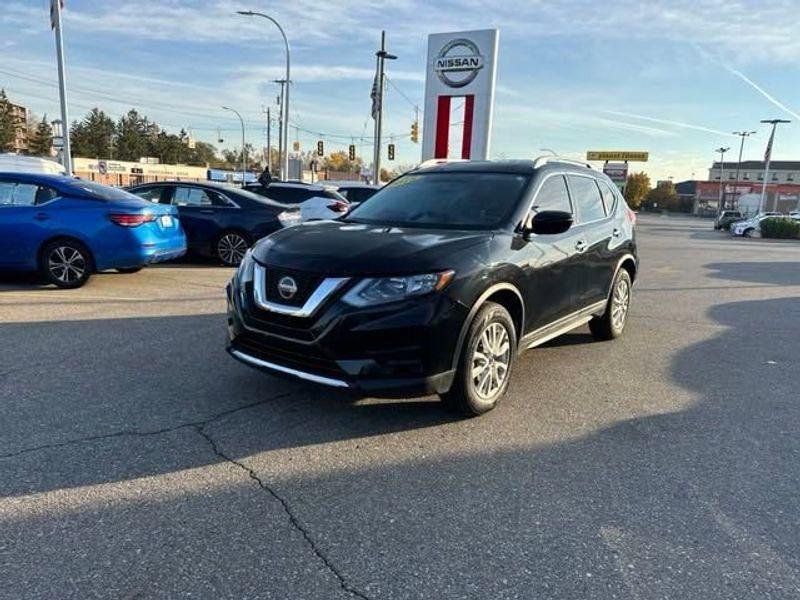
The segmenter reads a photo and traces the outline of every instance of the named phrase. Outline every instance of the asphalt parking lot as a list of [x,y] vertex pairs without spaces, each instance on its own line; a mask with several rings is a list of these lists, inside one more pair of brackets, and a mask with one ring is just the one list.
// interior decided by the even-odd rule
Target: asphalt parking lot
[[76,292],[40,288],[27,279],[3,278],[0,292],[0,598],[494,598],[798,598],[800,584],[800,243],[733,239],[695,218],[640,217],[639,240],[642,264],[627,331],[617,342],[594,342],[583,328],[526,354],[516,364],[510,393],[497,410],[473,420],[454,419],[435,399],[358,401],[321,389],[269,377],[233,361],[224,353],[224,286],[232,271],[193,262],[152,268],[135,275],[102,274]]

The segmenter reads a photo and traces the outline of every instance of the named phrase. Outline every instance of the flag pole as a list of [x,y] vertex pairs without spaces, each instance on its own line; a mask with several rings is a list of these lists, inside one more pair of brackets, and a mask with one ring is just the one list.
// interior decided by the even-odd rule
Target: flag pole
[[70,124],[68,116],[68,110],[66,94],[66,79],[61,17],[62,0],[51,0],[51,10],[52,26],[55,31],[56,41],[57,60],[59,83],[61,118],[63,125],[62,131],[63,139],[63,165],[68,176],[73,174],[70,138]]
[[[762,120],[761,123],[770,124],[772,125],[772,131],[767,146],[765,154],[765,170],[764,181],[762,185],[761,197],[760,197],[758,214],[763,213],[766,195],[766,190],[769,180],[769,176],[772,152],[776,129],[778,124],[789,123],[792,121],[780,119],[773,119],[771,120]],[[777,210],[777,200],[776,198],[775,207]]]

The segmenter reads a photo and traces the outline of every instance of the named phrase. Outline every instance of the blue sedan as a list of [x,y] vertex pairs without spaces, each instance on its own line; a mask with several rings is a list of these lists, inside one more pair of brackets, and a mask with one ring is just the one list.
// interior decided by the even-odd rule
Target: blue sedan
[[93,272],[112,269],[122,272],[135,272],[148,264],[176,258],[186,252],[186,240],[174,207],[152,204],[124,191],[83,180],[57,175],[0,173],[0,270],[39,271],[48,282],[62,288],[76,288],[84,284]]

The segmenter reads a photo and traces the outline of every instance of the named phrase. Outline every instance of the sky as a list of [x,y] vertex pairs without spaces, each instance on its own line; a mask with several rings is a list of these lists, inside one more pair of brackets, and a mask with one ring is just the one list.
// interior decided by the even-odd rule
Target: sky
[[[761,118],[793,119],[777,135],[772,159],[800,159],[800,0],[606,0],[464,0],[368,2],[299,0],[66,0],[64,27],[71,121],[96,106],[117,117],[133,106],[172,132],[188,129],[196,139],[231,148],[241,143],[239,121],[220,106],[235,107],[245,118],[247,141],[258,147],[265,145],[263,106],[273,107],[279,87],[272,80],[284,75],[284,49],[278,29],[266,20],[236,15],[237,9],[266,12],[282,23],[292,48],[291,124],[290,137],[308,151],[322,138],[327,151],[345,149],[352,139],[369,163],[372,127],[370,92],[381,28],[387,31],[388,47],[399,58],[389,64],[384,135],[396,144],[397,164],[419,162],[421,146],[408,140],[415,105],[423,105],[427,37],[430,33],[490,28],[501,31],[491,158],[532,158],[544,147],[579,159],[588,150],[647,150],[651,161],[633,165],[648,172],[652,179],[706,179],[717,147],[732,147],[726,159],[735,160],[740,143],[733,130],[757,130],[744,149],[744,159],[762,159],[769,132]],[[52,119],[59,113],[54,37],[49,26],[49,0],[3,0],[0,15],[0,82],[10,99]]]

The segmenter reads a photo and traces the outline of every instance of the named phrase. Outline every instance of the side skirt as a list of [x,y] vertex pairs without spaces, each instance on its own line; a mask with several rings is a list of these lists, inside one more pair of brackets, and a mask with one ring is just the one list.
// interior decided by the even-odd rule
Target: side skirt
[[607,302],[604,300],[595,303],[559,319],[547,325],[525,335],[522,339],[519,345],[520,351],[538,346],[552,339],[570,331],[588,322],[596,315],[602,314],[604,312]]

